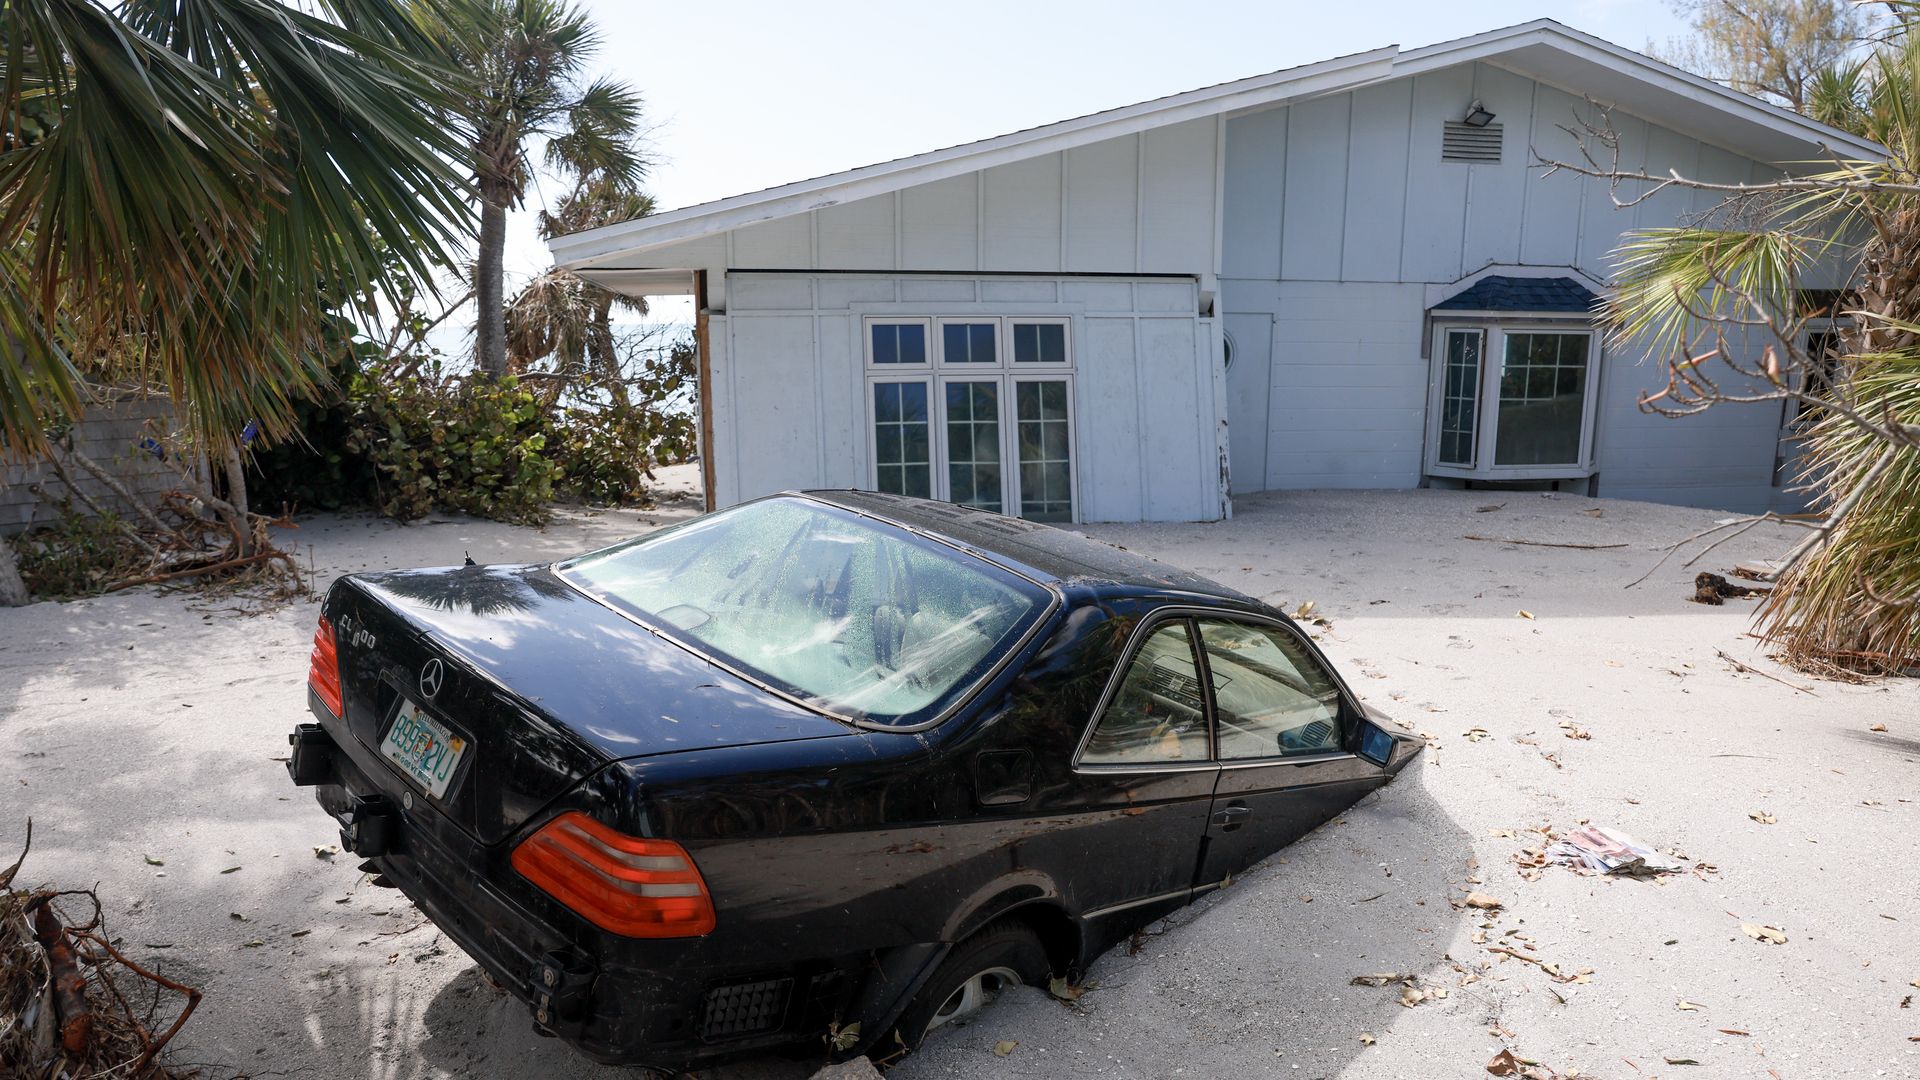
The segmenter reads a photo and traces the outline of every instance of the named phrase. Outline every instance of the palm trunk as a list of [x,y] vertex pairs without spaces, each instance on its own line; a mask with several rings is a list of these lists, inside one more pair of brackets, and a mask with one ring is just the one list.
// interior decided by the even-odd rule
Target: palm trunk
[[227,487],[227,500],[234,514],[228,523],[234,532],[236,545],[236,557],[245,557],[253,554],[252,545],[252,529],[249,517],[249,503],[246,485],[244,464],[238,448],[231,447],[226,450],[224,465]]
[[30,600],[28,590],[20,574],[16,552],[7,537],[0,537],[0,607],[17,607],[26,605]]
[[506,224],[506,209],[483,195],[481,210],[481,227],[475,272],[475,287],[478,311],[476,330],[475,366],[478,371],[496,377],[504,376],[507,371],[505,334],[505,309],[503,295],[503,265]]

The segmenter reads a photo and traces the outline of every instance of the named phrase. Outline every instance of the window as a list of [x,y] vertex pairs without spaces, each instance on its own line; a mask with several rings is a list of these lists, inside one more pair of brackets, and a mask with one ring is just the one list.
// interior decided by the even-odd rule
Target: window
[[927,361],[927,335],[925,323],[920,321],[897,321],[893,322],[875,322],[870,324],[871,344],[871,362],[880,365],[924,365]]
[[1439,460],[1442,464],[1471,468],[1477,463],[1478,403],[1481,385],[1481,359],[1486,332],[1479,330],[1447,330],[1443,364]]
[[1018,422],[1020,517],[1045,522],[1068,522],[1072,520],[1070,429],[1066,383],[1058,380],[1020,380],[1015,383]]
[[773,498],[731,508],[575,560],[560,569],[570,580],[701,652],[824,709],[889,724],[912,725],[931,719],[995,666],[1002,655],[1050,606],[1044,589],[980,559],[843,510],[796,498]]
[[997,512],[1002,512],[1000,390],[999,381],[956,381],[944,383],[948,456],[949,501]]
[[1298,638],[1283,628],[1204,619],[1200,624],[1200,634],[1214,696],[1220,759],[1231,760],[1330,753],[1343,751],[1340,696],[1336,682]]
[[1016,363],[1043,363],[1066,364],[1066,326],[1060,323],[1026,323],[1016,322],[1013,327],[1014,339],[1014,359]]
[[1204,762],[1210,758],[1203,697],[1187,622],[1178,619],[1153,632],[1132,656],[1123,681],[1089,737],[1080,761],[1089,764],[1120,764]]
[[1498,425],[1494,459],[1496,466],[1570,465],[1580,462],[1590,333],[1514,332],[1504,335],[1505,346],[1499,386]]
[[[937,319],[878,318],[867,321],[867,369],[870,392],[873,486],[883,492],[939,499],[1039,521],[1072,522],[1076,515],[1073,390],[1070,320],[1056,317],[970,317]],[[913,364],[924,369],[913,376],[902,370]]]
[[942,362],[948,364],[997,364],[996,341],[998,327],[994,322],[978,323],[947,322],[942,324]]
[[924,381],[912,382],[873,382],[876,489],[884,492],[917,497],[931,497],[932,488],[927,385]]
[[1492,480],[1575,479],[1590,475],[1595,405],[1594,382],[1598,344],[1588,323],[1531,318],[1531,322],[1499,321],[1468,325],[1450,321],[1435,330],[1427,467],[1433,475]]

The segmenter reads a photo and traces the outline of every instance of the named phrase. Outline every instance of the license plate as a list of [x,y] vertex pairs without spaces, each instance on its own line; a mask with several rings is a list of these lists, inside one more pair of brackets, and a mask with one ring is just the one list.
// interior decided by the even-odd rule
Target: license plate
[[402,697],[398,712],[381,745],[381,752],[436,799],[442,799],[467,747],[466,741],[423,713],[418,705]]

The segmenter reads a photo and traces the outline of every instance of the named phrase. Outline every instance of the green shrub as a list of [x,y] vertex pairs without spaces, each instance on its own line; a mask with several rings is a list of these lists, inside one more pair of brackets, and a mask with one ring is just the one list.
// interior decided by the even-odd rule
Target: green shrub
[[372,503],[379,512],[403,520],[421,517],[438,507],[503,521],[536,524],[545,522],[562,468],[546,454],[550,421],[537,399],[515,380],[478,378],[443,381],[412,375],[388,377],[375,368],[359,375],[349,393],[356,407],[354,429],[347,439],[348,451],[366,458],[373,471]]

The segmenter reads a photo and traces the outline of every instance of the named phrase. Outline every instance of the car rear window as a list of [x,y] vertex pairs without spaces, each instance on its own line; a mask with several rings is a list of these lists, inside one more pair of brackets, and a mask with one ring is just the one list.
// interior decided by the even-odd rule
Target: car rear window
[[913,726],[935,718],[987,674],[1047,610],[1051,596],[1038,585],[982,559],[834,506],[788,496],[743,504],[557,566],[564,579],[719,662],[828,712],[891,726]]

